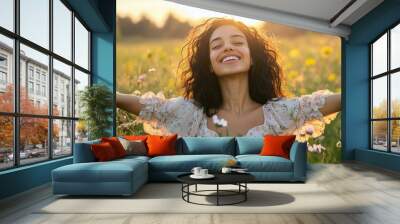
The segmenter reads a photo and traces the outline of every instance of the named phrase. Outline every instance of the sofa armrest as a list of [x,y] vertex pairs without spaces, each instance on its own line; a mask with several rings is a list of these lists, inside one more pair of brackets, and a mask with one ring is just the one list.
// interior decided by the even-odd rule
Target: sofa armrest
[[295,141],[292,146],[290,152],[290,159],[293,163],[294,168],[293,172],[294,180],[297,181],[304,181],[306,180],[307,168],[307,143],[303,143]]
[[84,142],[80,143],[76,143],[74,144],[73,163],[78,163],[95,162],[96,160],[91,150],[91,145],[94,144],[100,143],[100,140],[96,140],[92,141]]

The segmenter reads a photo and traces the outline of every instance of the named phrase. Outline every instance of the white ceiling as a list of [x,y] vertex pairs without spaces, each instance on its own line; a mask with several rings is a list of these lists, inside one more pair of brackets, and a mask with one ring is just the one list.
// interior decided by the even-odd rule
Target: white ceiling
[[[347,38],[351,31],[350,27],[363,16],[384,1],[382,0],[246,0],[168,0],[177,3],[230,14],[287,25],[309,30],[343,37]],[[343,8],[347,8],[340,13],[339,13]]]

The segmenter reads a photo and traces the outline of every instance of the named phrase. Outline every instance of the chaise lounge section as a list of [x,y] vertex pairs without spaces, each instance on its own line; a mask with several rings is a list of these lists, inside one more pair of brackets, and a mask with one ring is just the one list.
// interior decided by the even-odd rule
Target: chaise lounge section
[[185,137],[177,139],[176,148],[177,155],[151,157],[143,156],[128,156],[121,159],[104,162],[97,162],[91,150],[91,144],[98,144],[99,140],[75,144],[74,163],[52,170],[53,186],[53,194],[80,195],[132,195],[147,182],[176,181],[176,177],[181,174],[190,172],[192,168],[198,166],[206,168],[213,172],[217,172],[231,160],[236,160],[241,167],[246,169],[256,177],[256,181],[263,182],[274,182],[278,181],[293,182],[305,182],[307,162],[306,144],[297,142],[292,145],[290,153],[290,159],[274,156],[259,156],[260,151],[263,145],[263,137]]

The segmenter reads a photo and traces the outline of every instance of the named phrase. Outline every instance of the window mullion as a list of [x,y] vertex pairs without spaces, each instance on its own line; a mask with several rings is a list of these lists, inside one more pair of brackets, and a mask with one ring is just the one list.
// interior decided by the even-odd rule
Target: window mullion
[[[387,75],[387,90],[388,103],[387,107],[388,111],[388,118],[389,118],[393,117],[391,115],[391,75],[389,72]],[[390,28],[387,34],[387,71],[391,70],[390,69]],[[388,126],[387,131],[388,129],[388,152],[391,152],[391,141],[392,143],[391,136],[391,126],[392,120],[388,121]]]
[[[20,96],[20,46],[19,39],[15,37],[14,42],[14,69],[13,67],[14,73],[14,110],[15,114],[19,114],[20,110],[20,104],[19,106]],[[20,118],[14,115],[14,136],[13,134],[14,142],[14,166],[19,166],[20,162],[20,152],[19,154],[20,144]],[[14,29],[17,35],[19,35],[20,29],[20,17],[19,12],[20,4],[20,0],[14,0]]]
[[[53,59],[52,55],[49,55],[49,62],[48,81],[49,85],[48,86],[49,109],[48,112],[50,117],[48,120],[48,145],[49,159],[53,159],[53,136],[52,138],[53,132],[53,118],[52,120],[53,112],[53,63]],[[50,52],[53,52],[53,0],[49,0],[49,48]]]
[[373,140],[374,142],[373,135],[373,120],[372,122],[373,116],[373,107],[372,109],[373,103],[373,81],[372,77],[373,67],[373,59],[372,61],[373,53],[373,48],[371,44],[369,48],[370,49],[369,62],[370,66],[369,67],[370,71],[369,72],[369,83],[370,87],[369,96],[369,114],[370,122],[369,121],[370,128],[369,126],[370,135],[369,133],[370,139],[369,143],[370,145],[370,149],[373,149]]
[[[71,56],[73,66],[71,67],[72,71],[71,72],[71,85],[72,97],[71,114],[72,112],[71,117],[75,118],[75,23],[74,19],[75,17],[75,13],[76,12],[72,11],[71,19],[72,27],[71,31],[72,30],[71,34],[72,36],[71,40],[72,42]],[[74,147],[75,143],[75,132],[76,120],[73,120],[71,126],[72,124],[71,141],[71,145],[72,155],[74,155],[74,151],[75,151]]]

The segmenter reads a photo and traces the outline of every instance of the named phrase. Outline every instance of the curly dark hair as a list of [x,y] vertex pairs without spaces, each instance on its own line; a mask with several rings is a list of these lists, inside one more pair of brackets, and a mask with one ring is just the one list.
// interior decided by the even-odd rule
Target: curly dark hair
[[252,100],[263,105],[274,98],[283,97],[281,86],[282,81],[281,76],[282,72],[281,68],[277,62],[277,54],[268,43],[266,39],[254,28],[247,26],[241,22],[224,18],[211,18],[196,26],[191,30],[181,51],[182,59],[179,63],[178,68],[181,72],[181,77],[183,82],[184,94],[185,99],[193,99],[196,105],[203,107],[207,116],[210,117],[216,113],[218,109],[222,106],[223,100],[221,89],[218,81],[218,77],[212,72],[210,59],[209,40],[214,30],[223,25],[231,25],[237,28],[244,33],[248,43],[251,56],[252,64],[250,68],[248,80],[249,84],[249,93]]

